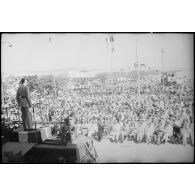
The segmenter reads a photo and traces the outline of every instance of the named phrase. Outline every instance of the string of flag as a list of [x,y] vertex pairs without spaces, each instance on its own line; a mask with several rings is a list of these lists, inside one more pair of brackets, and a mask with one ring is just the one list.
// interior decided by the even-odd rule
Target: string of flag
[[114,39],[113,35],[110,35],[108,39],[106,36],[105,40],[106,38],[106,43],[110,43],[111,52],[113,53],[115,51],[114,44]]
[[52,39],[53,38],[49,37],[49,44],[52,44]]

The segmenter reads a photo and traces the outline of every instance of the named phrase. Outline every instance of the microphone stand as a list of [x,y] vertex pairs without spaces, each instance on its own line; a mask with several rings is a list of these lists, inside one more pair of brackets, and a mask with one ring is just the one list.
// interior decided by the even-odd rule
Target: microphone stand
[[35,117],[34,106],[33,107],[33,115],[35,126],[35,131],[36,129],[36,122]]
[[36,126],[35,114],[34,109],[34,104],[33,106],[33,115],[35,126],[35,131],[36,139],[36,143],[38,143],[37,133]]
[[20,125],[20,114],[19,105],[18,107],[18,111],[19,123]]

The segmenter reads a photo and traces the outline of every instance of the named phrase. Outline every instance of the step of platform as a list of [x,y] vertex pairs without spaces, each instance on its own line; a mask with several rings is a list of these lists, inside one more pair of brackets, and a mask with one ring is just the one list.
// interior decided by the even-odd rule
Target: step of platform
[[51,138],[52,137],[51,132],[51,128],[49,127],[41,127],[35,130],[33,129],[30,131],[25,131],[22,129],[17,129],[12,132],[9,133],[9,141],[14,142],[31,143],[40,143],[46,140]]

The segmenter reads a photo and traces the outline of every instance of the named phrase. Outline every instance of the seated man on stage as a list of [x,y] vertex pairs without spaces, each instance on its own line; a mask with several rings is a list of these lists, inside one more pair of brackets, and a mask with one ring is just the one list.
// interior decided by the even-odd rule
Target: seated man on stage
[[61,137],[62,135],[62,140],[67,142],[71,142],[73,138],[76,138],[76,130],[75,125],[76,127],[75,123],[75,119],[74,112],[69,113],[66,115],[68,115],[64,120],[64,122],[62,126],[62,130]]

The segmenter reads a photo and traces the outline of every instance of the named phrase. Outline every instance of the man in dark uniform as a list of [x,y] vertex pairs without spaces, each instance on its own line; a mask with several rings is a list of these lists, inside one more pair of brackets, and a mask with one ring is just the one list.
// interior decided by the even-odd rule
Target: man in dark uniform
[[104,125],[103,121],[100,120],[98,123],[98,138],[100,142],[102,138],[103,137],[104,129]]
[[29,109],[32,107],[32,104],[29,89],[27,86],[27,81],[26,79],[22,79],[16,95],[16,99],[18,103],[18,106],[21,107],[22,117],[22,119],[24,130],[28,130],[32,129],[32,115]]

